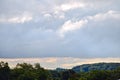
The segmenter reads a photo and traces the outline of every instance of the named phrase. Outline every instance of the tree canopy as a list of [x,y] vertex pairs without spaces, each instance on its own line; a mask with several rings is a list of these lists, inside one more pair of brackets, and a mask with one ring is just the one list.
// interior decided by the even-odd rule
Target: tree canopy
[[22,63],[20,64],[18,63],[15,68],[11,69],[10,68],[7,62],[0,62],[0,80],[116,80],[120,79],[120,67],[110,70],[91,70],[87,72],[76,72],[72,69],[53,70],[49,70],[45,69],[42,67],[41,67],[39,63],[37,63],[33,65],[26,63]]

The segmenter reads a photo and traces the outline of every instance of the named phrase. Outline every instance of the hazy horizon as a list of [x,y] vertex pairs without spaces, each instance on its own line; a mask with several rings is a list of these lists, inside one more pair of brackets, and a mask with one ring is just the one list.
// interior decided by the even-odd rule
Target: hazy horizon
[[81,58],[67,57],[45,57],[43,58],[0,58],[0,61],[8,62],[10,67],[13,68],[15,67],[17,63],[28,63],[34,65],[36,63],[40,63],[41,66],[47,69],[53,69],[60,68],[71,69],[73,67],[84,64],[100,63],[104,63],[102,62],[107,63],[120,63],[120,58]]

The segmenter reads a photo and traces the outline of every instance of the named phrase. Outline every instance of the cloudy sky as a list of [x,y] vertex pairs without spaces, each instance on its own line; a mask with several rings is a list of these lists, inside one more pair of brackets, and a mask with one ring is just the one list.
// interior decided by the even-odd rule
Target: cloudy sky
[[15,58],[36,57],[67,57],[88,58],[105,58],[109,57],[116,58],[120,58],[120,0],[0,0],[0,58]]

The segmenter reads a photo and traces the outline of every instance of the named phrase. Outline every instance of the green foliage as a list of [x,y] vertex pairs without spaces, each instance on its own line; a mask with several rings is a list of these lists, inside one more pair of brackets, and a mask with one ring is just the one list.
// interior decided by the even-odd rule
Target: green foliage
[[48,74],[47,70],[43,70],[45,69],[41,67],[40,64],[37,63],[37,65],[36,63],[34,68],[31,64],[24,63],[22,64],[17,64],[15,68],[11,71],[11,80],[47,80],[48,76]]
[[10,69],[8,65],[8,63],[0,62],[0,80],[8,80],[9,78],[10,73]]
[[80,72],[86,72],[96,70],[113,70],[119,67],[120,65],[120,63],[96,63],[94,64],[85,64],[78,66],[73,67],[72,70],[74,70],[74,71],[79,73]]
[[67,70],[62,72],[61,73],[61,80],[78,80],[78,76],[76,72],[72,70]]
[[87,80],[87,78],[82,77],[78,80]]
[[[116,80],[120,79],[120,67],[115,69],[109,70],[98,70],[97,71],[95,66],[94,68],[95,70],[91,70],[87,72],[79,72],[79,73],[74,71],[74,70],[71,69],[67,70],[62,69],[61,71],[61,69],[57,70],[47,70],[41,67],[39,63],[36,63],[34,66],[30,64],[25,63],[19,64],[18,63],[14,69],[10,69],[8,65],[8,63],[0,62],[0,80]],[[105,63],[104,65],[103,63],[104,67],[106,67]],[[85,67],[84,68],[85,70]]]

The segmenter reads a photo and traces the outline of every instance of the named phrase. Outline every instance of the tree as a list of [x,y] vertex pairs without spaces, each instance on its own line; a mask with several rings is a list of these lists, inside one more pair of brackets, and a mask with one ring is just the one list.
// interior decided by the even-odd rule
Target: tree
[[10,74],[10,69],[7,62],[6,63],[2,62],[0,62],[0,79],[3,80],[9,80]]
[[[63,71],[61,74],[61,79],[63,80],[67,80],[71,78],[72,80],[72,78],[75,73],[73,70],[66,70],[68,71]],[[75,78],[74,77],[74,79],[75,79]]]
[[35,70],[37,79],[40,80],[47,80],[49,74],[48,73],[46,69],[45,71],[45,69],[41,67],[39,63],[36,63],[35,66]]

